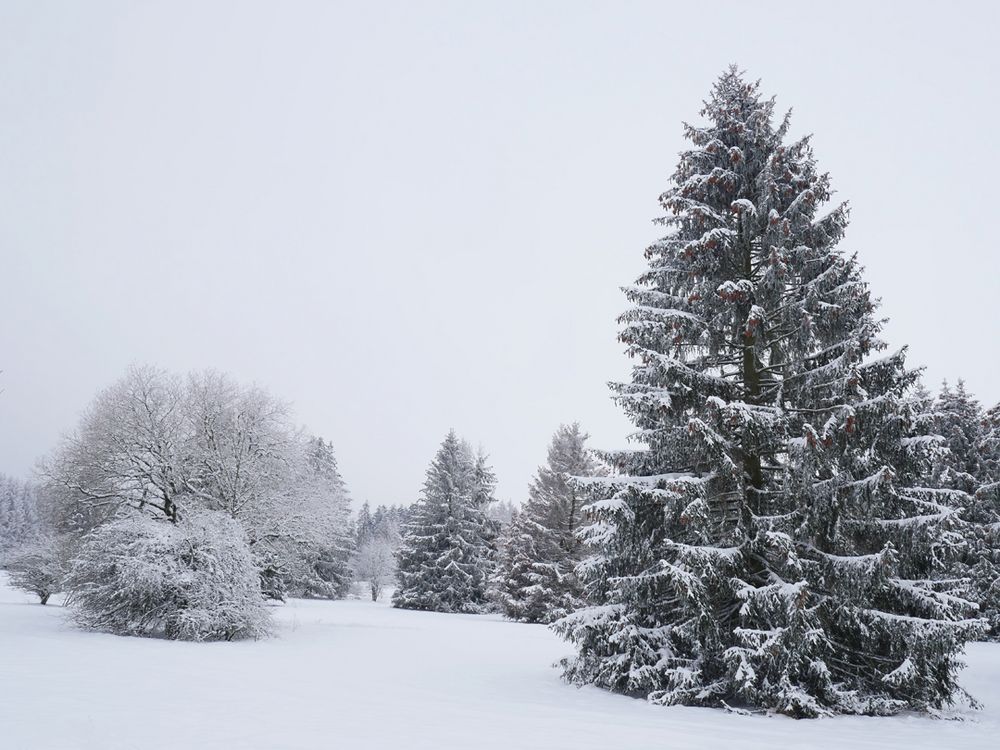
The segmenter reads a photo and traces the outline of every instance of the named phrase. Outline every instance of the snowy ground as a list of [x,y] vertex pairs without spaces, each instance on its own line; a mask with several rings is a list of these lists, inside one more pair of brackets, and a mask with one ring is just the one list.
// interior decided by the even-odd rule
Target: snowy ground
[[221,750],[418,749],[587,750],[735,748],[868,748],[947,749],[1000,748],[1000,645],[973,644],[964,684],[988,705],[981,712],[964,712],[965,721],[943,721],[910,716],[887,719],[843,718],[799,722],[781,717],[741,717],[710,709],[662,708],[590,688],[579,689],[563,684],[551,664],[567,652],[567,646],[542,627],[507,623],[496,618],[401,611],[364,601],[324,602],[293,601],[275,610],[281,627],[278,637],[262,642],[195,644],[82,633],[63,621],[61,606],[42,607],[0,583],[0,747],[15,750],[166,750],[216,748]]

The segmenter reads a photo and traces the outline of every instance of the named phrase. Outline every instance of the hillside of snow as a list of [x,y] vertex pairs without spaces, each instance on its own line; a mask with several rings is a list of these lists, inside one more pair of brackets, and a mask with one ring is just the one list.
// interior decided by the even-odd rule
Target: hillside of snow
[[797,721],[783,717],[738,716],[711,709],[653,707],[642,701],[564,684],[552,664],[570,649],[544,627],[505,622],[496,617],[452,615],[395,610],[385,604],[360,601],[319,602],[295,600],[274,609],[279,626],[278,637],[258,642],[196,644],[83,633],[65,621],[62,607],[41,605],[0,582],[0,748],[43,750],[204,750],[316,750],[320,748],[528,750],[533,748],[586,750],[838,748],[976,749],[997,747],[1000,734],[1000,645],[972,644],[963,685],[985,704],[983,710],[955,712],[962,720],[946,721],[914,716]]

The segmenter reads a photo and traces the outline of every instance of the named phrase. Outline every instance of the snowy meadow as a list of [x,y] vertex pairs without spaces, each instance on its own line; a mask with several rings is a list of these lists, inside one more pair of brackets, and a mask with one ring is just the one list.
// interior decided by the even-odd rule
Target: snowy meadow
[[647,750],[654,747],[693,750],[727,747],[760,750],[767,748],[940,750],[994,748],[1000,728],[1000,644],[970,644],[963,684],[985,702],[984,710],[954,713],[960,722],[909,716],[888,718],[844,717],[804,723],[783,717],[740,716],[709,709],[679,707],[661,708],[594,688],[575,688],[562,681],[553,663],[571,653],[566,644],[542,626],[507,622],[497,616],[428,613],[394,609],[385,602],[292,600],[273,608],[279,626],[273,639],[235,643],[184,643],[81,632],[66,622],[62,606],[44,606],[0,583],[0,722],[3,747],[39,750],[215,750],[219,748],[307,750],[323,747],[453,750],[475,746],[487,750],[571,748],[575,750]]

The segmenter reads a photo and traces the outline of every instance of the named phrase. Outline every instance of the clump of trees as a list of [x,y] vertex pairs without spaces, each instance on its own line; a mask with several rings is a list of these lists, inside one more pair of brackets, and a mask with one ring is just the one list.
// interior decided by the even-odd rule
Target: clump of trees
[[402,540],[402,527],[406,517],[406,510],[400,507],[379,505],[373,514],[366,501],[358,514],[356,525],[356,553],[353,564],[356,579],[368,586],[372,601],[377,601],[386,587],[394,580],[396,572],[396,556]]
[[69,546],[64,538],[56,533],[53,523],[54,513],[50,498],[31,483],[0,475],[0,568],[6,568],[13,586],[39,597],[41,605],[47,604],[51,596],[62,591],[69,558]]
[[[292,424],[288,408],[260,388],[242,386],[226,376],[211,372],[179,376],[151,367],[134,367],[92,402],[77,427],[42,464],[36,494],[45,498],[44,528],[32,538],[33,546],[7,555],[15,584],[29,586],[40,580],[63,579],[77,620],[87,626],[128,634],[162,633],[169,637],[190,639],[256,637],[267,631],[263,598],[281,599],[287,596],[342,597],[352,579],[349,561],[355,549],[349,515],[350,499],[328,442],[301,432]],[[117,589],[123,592],[114,616],[107,607]],[[70,574],[48,576],[56,561]],[[4,528],[21,527],[8,519]]]
[[495,542],[499,525],[488,517],[487,509],[494,501],[495,476],[483,452],[476,452],[452,430],[445,438],[428,469],[420,499],[409,510],[397,561],[397,587],[391,600],[395,607],[446,612],[482,613],[488,607],[487,586],[493,564]]
[[0,560],[16,547],[28,540],[37,533],[40,523],[38,503],[34,486],[30,483],[0,474]]

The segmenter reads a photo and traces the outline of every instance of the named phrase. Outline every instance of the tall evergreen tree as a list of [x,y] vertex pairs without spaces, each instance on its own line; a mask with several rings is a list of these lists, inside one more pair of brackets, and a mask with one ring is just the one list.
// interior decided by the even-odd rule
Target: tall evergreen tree
[[486,506],[493,501],[494,475],[483,453],[477,454],[451,430],[447,435],[428,470],[420,499],[410,510],[398,556],[397,585],[392,601],[395,607],[446,612],[481,612],[486,605],[486,585],[492,561],[491,543],[495,535],[495,525],[486,515]]
[[874,360],[882,324],[856,259],[836,249],[849,221],[846,204],[820,210],[831,198],[830,178],[817,170],[808,137],[788,143],[789,115],[774,124],[774,104],[732,67],[718,81],[702,111],[706,126],[684,126],[691,147],[683,152],[670,189],[661,196],[667,235],[646,250],[649,268],[625,294],[633,305],[622,317],[621,339],[637,362],[630,382],[614,385],[615,396],[637,428],[633,438],[645,447],[605,454],[620,475],[608,479],[587,511],[592,521],[583,534],[595,552],[580,568],[596,605],[563,619],[555,626],[579,647],[577,657],[567,662],[567,677],[668,704],[751,705],[803,717],[834,713],[884,713],[941,706],[953,699],[962,643],[979,622],[965,619],[975,610],[935,579],[930,548],[955,513],[944,490],[906,486],[905,478],[922,475],[934,442],[923,438],[908,396],[917,374],[905,368],[904,351]]
[[595,476],[601,471],[600,465],[585,447],[587,435],[575,424],[561,426],[553,437],[548,449],[547,464],[539,467],[529,489],[528,500],[502,535],[498,563],[493,583],[495,599],[507,617],[528,622],[551,622],[572,612],[584,604],[582,587],[575,573],[575,566],[580,562],[582,546],[577,536],[581,521],[585,493],[573,483],[572,478]]

